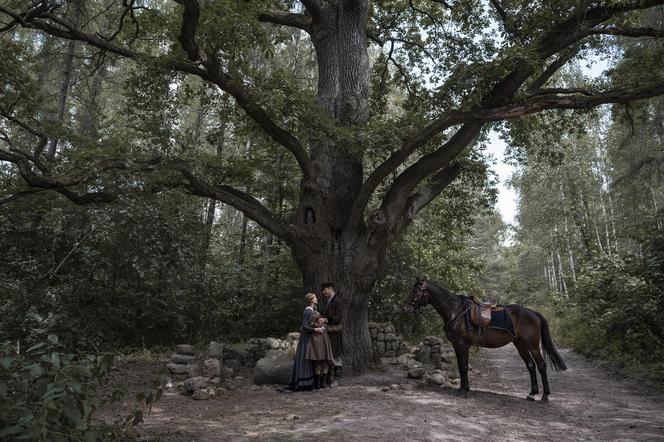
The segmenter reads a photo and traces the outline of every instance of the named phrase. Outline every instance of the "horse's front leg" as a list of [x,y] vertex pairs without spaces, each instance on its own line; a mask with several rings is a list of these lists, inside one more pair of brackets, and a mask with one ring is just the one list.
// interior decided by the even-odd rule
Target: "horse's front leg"
[[462,342],[457,342],[453,344],[457,361],[461,384],[458,390],[458,394],[465,396],[467,392],[469,392],[468,366],[469,346]]

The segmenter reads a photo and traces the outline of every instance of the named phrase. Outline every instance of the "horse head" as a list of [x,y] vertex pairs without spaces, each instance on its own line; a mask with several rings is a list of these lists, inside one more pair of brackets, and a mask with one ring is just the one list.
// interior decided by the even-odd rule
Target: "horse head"
[[418,279],[414,285],[410,293],[406,299],[404,303],[403,308],[404,312],[409,313],[413,313],[417,312],[420,308],[424,306],[428,303],[430,299],[430,295],[428,291],[428,282],[424,279]]

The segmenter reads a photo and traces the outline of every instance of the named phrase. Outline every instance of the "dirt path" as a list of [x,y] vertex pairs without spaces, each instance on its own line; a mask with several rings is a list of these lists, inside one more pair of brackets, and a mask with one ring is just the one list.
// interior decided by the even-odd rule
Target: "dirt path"
[[[580,356],[562,351],[563,357],[570,368],[565,373],[551,373],[552,400],[547,404],[525,401],[529,387],[529,377],[513,346],[497,350],[481,350],[471,374],[472,391],[467,399],[457,398],[452,388],[407,386],[403,371],[396,367],[382,373],[371,373],[336,388],[309,393],[281,394],[272,388],[235,390],[207,401],[199,402],[175,393],[168,393],[145,419],[142,433],[144,440],[201,441],[322,440],[465,440],[650,440],[664,440],[664,392],[649,391],[633,382],[616,380]],[[385,386],[398,382],[410,389],[382,391]]]

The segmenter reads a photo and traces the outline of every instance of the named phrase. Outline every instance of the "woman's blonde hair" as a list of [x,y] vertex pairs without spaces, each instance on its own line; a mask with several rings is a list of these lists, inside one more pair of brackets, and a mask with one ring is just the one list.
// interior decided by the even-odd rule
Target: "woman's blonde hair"
[[316,294],[311,292],[310,292],[305,295],[305,301],[307,305],[311,304],[314,298],[316,298]]

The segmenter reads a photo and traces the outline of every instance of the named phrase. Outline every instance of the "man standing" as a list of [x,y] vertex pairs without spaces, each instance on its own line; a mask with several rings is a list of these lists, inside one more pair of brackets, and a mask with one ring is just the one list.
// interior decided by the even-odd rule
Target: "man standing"
[[342,328],[343,306],[342,301],[336,297],[333,283],[328,282],[321,285],[321,291],[326,300],[326,303],[321,314],[327,321],[327,329],[332,349],[334,370],[330,370],[328,377],[328,385],[331,385],[333,375],[336,380],[341,379],[343,345],[342,338]]

